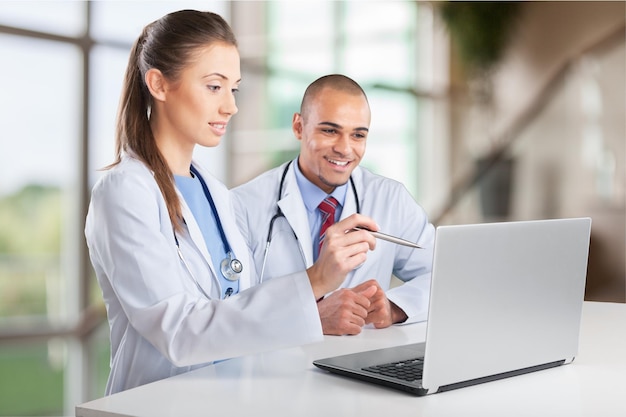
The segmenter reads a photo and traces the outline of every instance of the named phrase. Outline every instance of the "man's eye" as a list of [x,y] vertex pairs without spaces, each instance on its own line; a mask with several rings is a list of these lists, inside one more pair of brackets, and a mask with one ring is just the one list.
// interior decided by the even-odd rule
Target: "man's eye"
[[322,132],[329,134],[332,134],[336,132],[336,130],[334,129],[322,129]]

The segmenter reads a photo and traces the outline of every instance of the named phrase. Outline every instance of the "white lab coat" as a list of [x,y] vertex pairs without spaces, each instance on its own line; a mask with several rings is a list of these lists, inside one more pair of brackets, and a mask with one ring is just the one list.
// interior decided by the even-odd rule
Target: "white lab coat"
[[226,300],[220,300],[220,285],[199,227],[181,195],[184,219],[186,223],[185,231],[177,236],[183,256],[193,274],[210,299],[203,295],[178,255],[173,230],[164,200],[151,171],[141,162],[131,156],[124,156],[121,163],[109,171],[94,187],[86,223],[85,233],[93,266],[104,297],[111,333],[111,370],[106,390],[109,394],[181,373],[215,361],[251,353],[319,341],[323,336],[314,296],[305,272],[301,272],[258,286],[256,273],[245,242],[237,228],[228,189],[194,162],[210,189],[226,235],[235,255],[243,264],[239,293]]
[[[405,311],[408,317],[407,323],[423,321],[427,318],[435,230],[424,212],[401,183],[373,173],[358,166],[352,174],[360,204],[361,214],[374,218],[382,232],[400,237],[417,243],[425,249],[414,249],[378,239],[375,250],[368,253],[366,262],[347,276],[341,287],[350,288],[373,278],[377,279],[389,299]],[[277,213],[277,204],[285,215],[275,221],[263,276],[263,283],[275,277],[294,272],[313,265],[313,254],[312,243],[306,210],[297,182],[294,167],[296,160],[289,167],[279,199],[279,186],[286,164],[269,171],[250,181],[231,190],[235,197],[234,201],[238,224],[253,253],[255,263],[260,275],[267,242],[270,219]],[[342,219],[356,212],[355,196],[350,185],[347,190],[341,217]],[[405,282],[401,285],[389,290],[393,275]]]

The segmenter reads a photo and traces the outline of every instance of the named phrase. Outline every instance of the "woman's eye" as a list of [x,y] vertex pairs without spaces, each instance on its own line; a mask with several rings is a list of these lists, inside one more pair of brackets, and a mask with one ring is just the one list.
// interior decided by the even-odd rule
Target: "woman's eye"
[[235,94],[239,92],[239,88],[234,88],[230,91],[234,94]]
[[212,92],[217,92],[219,91],[221,87],[220,86],[212,85],[208,85],[207,88]]

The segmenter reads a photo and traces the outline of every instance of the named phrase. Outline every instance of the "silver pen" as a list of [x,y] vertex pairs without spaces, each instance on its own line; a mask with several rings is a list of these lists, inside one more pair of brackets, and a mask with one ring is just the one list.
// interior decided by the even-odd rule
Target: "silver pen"
[[370,233],[375,237],[384,240],[401,245],[410,247],[414,248],[423,249],[422,247],[410,241],[380,232],[372,231],[368,229],[361,227],[355,227],[354,230],[364,230]]

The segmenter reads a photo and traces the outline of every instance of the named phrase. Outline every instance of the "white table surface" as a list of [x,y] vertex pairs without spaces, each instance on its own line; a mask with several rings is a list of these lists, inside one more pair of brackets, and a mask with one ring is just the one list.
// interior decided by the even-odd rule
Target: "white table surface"
[[309,416],[322,417],[379,416],[495,416],[499,417],[536,416],[575,417],[579,416],[610,417],[626,417],[626,304],[584,302],[579,354],[573,363],[559,367],[424,397],[415,397],[410,394],[327,373],[314,367],[311,360],[334,355],[422,341],[425,337],[425,324],[421,323],[379,330],[365,329],[360,335],[339,337],[325,336],[325,342],[234,359],[76,406],[77,417],[112,416],[251,416]]

